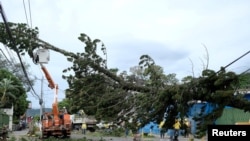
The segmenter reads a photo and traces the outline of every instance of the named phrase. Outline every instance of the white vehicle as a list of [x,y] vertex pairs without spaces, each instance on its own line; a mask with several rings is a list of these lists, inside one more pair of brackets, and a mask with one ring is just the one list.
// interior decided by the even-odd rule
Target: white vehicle
[[83,111],[82,113],[80,109],[79,114],[74,114],[70,115],[70,117],[72,124],[72,128],[78,130],[80,130],[83,123],[86,123],[87,127],[87,130],[91,131],[89,132],[93,132],[95,131],[96,123],[97,125],[97,120],[92,116],[87,116]]

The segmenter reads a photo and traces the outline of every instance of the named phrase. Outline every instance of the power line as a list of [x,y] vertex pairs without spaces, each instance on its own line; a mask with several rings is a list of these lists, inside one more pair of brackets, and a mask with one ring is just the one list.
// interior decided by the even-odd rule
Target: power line
[[14,50],[16,53],[18,57],[23,71],[25,76],[27,79],[31,88],[31,89],[35,95],[39,97],[36,93],[33,87],[32,86],[31,82],[29,78],[23,63],[20,55],[17,48],[16,47],[16,43],[14,38],[13,37],[7,21],[3,8],[1,2],[0,4],[0,12],[2,16],[2,20],[3,19],[6,30],[11,42],[12,42],[14,49]]
[[237,61],[245,56],[250,53],[250,49],[249,51],[245,53],[241,56],[236,59],[224,67],[221,67],[223,68],[216,72],[218,73],[222,71],[224,69],[225,69]]
[[12,65],[12,61],[11,63],[10,61],[5,54],[2,49],[0,49],[5,58],[10,65]]
[[28,20],[28,16],[26,7],[25,0],[23,0],[23,5],[26,19],[27,25],[29,25],[29,20],[30,20],[30,26],[32,29],[32,22],[31,9],[30,0],[28,0],[29,12],[29,18],[31,19]]
[[[31,9],[30,0],[28,0],[29,9],[30,23],[30,27],[29,25],[28,18],[26,10],[25,1],[23,0],[23,3],[25,14],[27,24],[31,29],[32,27],[32,22]],[[41,70],[40,69],[40,71],[41,71]]]
[[32,29],[32,20],[31,11],[30,0],[28,0],[29,6],[30,19],[30,25]]
[[23,1],[23,3],[25,14],[27,25],[28,23],[28,19],[27,15],[26,8],[24,0]]
[[250,68],[248,68],[248,69],[241,73],[241,75],[249,72],[250,70]]
[[[27,12],[25,1],[23,0],[24,11],[25,13],[26,21],[28,26],[31,27],[32,29],[32,20],[31,11],[30,0],[28,0],[29,11],[30,21],[30,26],[29,25],[28,17]],[[40,101],[42,97],[43,96],[40,97],[37,95],[34,96],[37,96]],[[34,95],[35,94],[31,92],[33,96]],[[23,58],[26,60],[26,59],[24,56]]]

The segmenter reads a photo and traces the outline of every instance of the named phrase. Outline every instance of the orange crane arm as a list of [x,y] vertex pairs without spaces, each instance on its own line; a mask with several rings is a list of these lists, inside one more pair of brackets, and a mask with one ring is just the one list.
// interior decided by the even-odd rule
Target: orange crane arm
[[[45,66],[44,67],[41,63],[41,68],[45,75],[45,76],[49,83],[48,87],[52,88],[50,89],[55,89],[55,96],[54,103],[52,105],[52,112],[54,115],[58,115],[59,113],[57,100],[58,86],[59,85],[55,84],[53,80]],[[57,116],[53,116],[56,118],[57,118]]]
[[45,68],[42,64],[41,67],[41,68],[45,75],[45,76],[49,83],[48,87],[50,87],[52,89],[56,88],[57,86],[54,82],[47,69],[46,70],[46,66]]

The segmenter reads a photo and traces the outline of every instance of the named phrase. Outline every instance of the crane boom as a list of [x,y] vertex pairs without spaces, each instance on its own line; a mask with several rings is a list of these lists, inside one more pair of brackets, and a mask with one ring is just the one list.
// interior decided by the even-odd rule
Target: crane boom
[[[47,80],[49,84],[48,87],[52,88],[50,89],[55,89],[55,91],[54,104],[52,105],[57,105],[57,99],[58,89],[58,85],[54,83],[54,82],[51,76],[48,71],[44,65],[40,64],[41,66],[41,68],[44,73]],[[52,111],[56,111],[59,109],[57,108],[54,110]],[[53,112],[57,114],[59,112]]]
[[52,88],[50,89],[55,89],[55,92],[54,101],[52,105],[52,112],[54,116],[53,115],[54,123],[55,125],[59,125],[60,124],[59,121],[60,123],[59,114],[58,103],[57,99],[58,89],[58,85],[54,83],[54,82],[51,76],[46,68],[46,67],[41,64],[41,68],[43,71],[45,75],[45,76],[49,83],[48,87]]
[[46,78],[49,83],[48,87],[50,87],[52,89],[56,88],[57,90],[57,86],[54,82],[48,71],[45,66],[44,67],[41,63],[41,68],[44,73]]

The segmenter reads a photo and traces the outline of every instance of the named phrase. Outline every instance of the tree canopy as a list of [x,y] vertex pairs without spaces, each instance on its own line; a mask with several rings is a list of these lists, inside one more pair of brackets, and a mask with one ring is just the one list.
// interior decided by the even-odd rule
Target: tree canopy
[[[125,72],[118,74],[118,68],[107,68],[106,64],[107,62],[106,58],[102,58],[97,52],[99,49],[106,56],[106,48],[103,42],[97,38],[93,40],[82,32],[78,38],[84,45],[84,51],[75,53],[58,48],[38,38],[39,28],[31,29],[25,24],[8,23],[13,36],[13,41],[9,38],[3,23],[0,26],[0,42],[21,54],[27,53],[33,59],[33,51],[39,48],[45,48],[63,54],[73,64],[61,72],[66,73],[61,76],[68,82],[69,86],[66,92],[66,97],[71,103],[69,111],[74,112],[80,109],[84,109],[85,113],[89,114],[93,114],[98,118],[102,118],[119,122],[133,118],[133,122],[140,122],[140,127],[146,124],[150,121],[155,121],[159,123],[165,118],[166,122],[164,126],[171,129],[176,117],[182,118],[186,117],[190,106],[192,106],[192,102],[199,101],[210,103],[215,107],[212,113],[206,114],[201,114],[195,119],[203,123],[198,125],[199,133],[196,133],[200,136],[204,135],[206,130],[206,125],[212,124],[214,120],[221,116],[224,106],[230,106],[250,111],[250,102],[243,98],[237,91],[240,85],[239,77],[235,72],[227,71],[223,67],[218,71],[211,70],[206,67],[202,72],[202,75],[198,77],[188,76],[182,79],[182,82],[179,82],[175,74],[169,74],[167,75],[163,73],[163,68],[157,65],[149,55],[142,55],[137,67],[131,68],[132,75]],[[74,72],[66,75],[68,71]]]
[[26,99],[27,97],[26,92],[21,81],[15,76],[7,70],[3,69],[0,69],[0,95],[1,99],[0,104],[0,108],[11,108],[13,104],[14,108],[14,114],[13,118],[14,120],[18,120],[20,115],[23,115],[25,112],[28,106],[28,102]]

